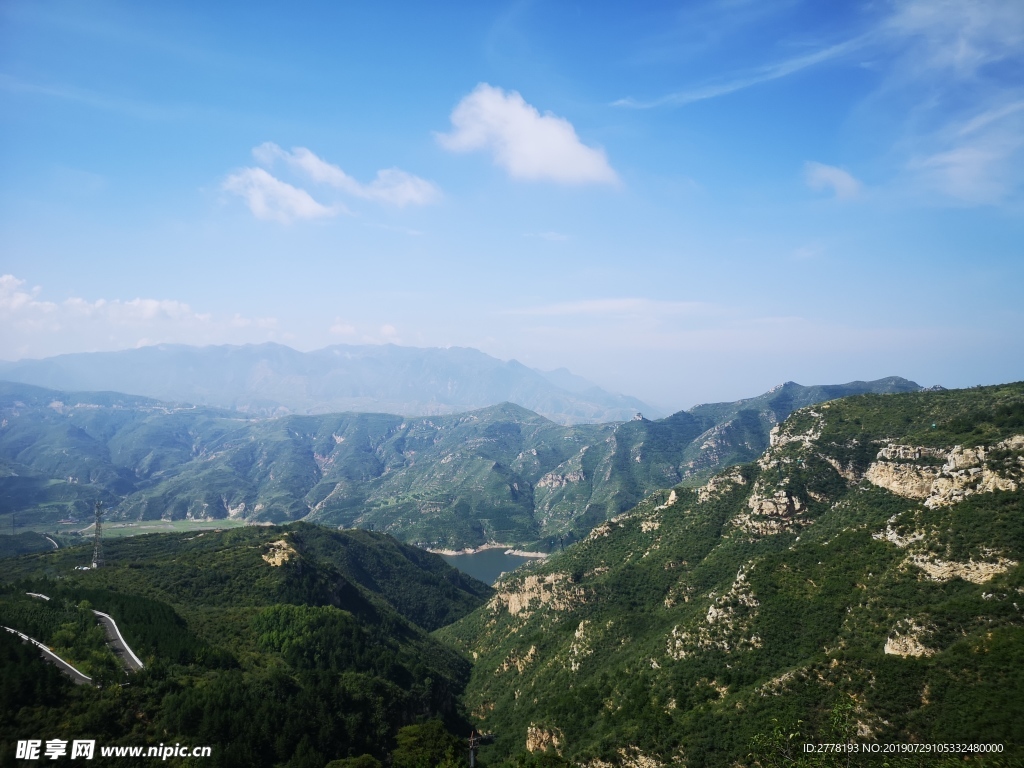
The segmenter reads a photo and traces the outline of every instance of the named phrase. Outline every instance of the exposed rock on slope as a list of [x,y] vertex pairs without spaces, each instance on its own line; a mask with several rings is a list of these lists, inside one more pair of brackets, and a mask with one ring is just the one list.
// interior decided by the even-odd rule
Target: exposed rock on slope
[[[957,445],[948,450],[906,445],[886,446],[879,451],[878,460],[870,465],[865,476],[871,483],[904,497],[923,500],[929,508],[948,506],[976,493],[990,493],[996,491],[1015,491],[1024,474],[1024,433],[1004,440],[989,448],[982,446],[967,448]],[[995,469],[988,466],[987,458],[993,454],[1010,458]],[[922,460],[942,460],[941,466],[921,465]]]
[[[68,393],[0,382],[0,494],[14,513],[30,513],[48,524],[67,516],[89,514],[95,501],[105,502],[111,519],[190,519],[231,518],[278,522],[301,519],[348,527],[374,528],[433,548],[458,549],[498,543],[548,551],[562,538],[566,543],[585,537],[593,527],[628,510],[653,491],[683,482],[698,484],[720,467],[755,457],[768,443],[768,430],[799,401],[869,389],[917,388],[901,379],[826,388],[786,384],[763,397],[737,403],[698,407],[660,420],[635,419],[619,424],[594,424],[565,427],[509,403],[469,413],[413,418],[368,412],[256,420],[236,411],[218,411],[107,393]],[[718,428],[712,449],[706,431]]]
[[[1003,743],[1020,755],[1019,724],[1024,718],[1024,598],[1024,493],[1018,478],[1024,429],[1024,384],[969,390],[852,398],[798,411],[776,431],[773,443],[758,461],[722,473],[698,489],[680,486],[653,494],[631,511],[596,527],[588,538],[541,563],[504,577],[491,604],[439,633],[479,659],[467,693],[469,706],[497,736],[492,759],[520,752],[531,729],[558,730],[561,754],[579,765],[621,768],[642,757],[653,766],[681,760],[694,768],[747,764],[754,735],[771,733],[775,722],[799,742],[815,742],[830,726],[833,708],[849,701],[852,731],[860,741],[923,743],[963,740]],[[1004,481],[928,504],[934,488],[899,494],[875,482],[880,462],[948,477],[980,476],[986,470]]]

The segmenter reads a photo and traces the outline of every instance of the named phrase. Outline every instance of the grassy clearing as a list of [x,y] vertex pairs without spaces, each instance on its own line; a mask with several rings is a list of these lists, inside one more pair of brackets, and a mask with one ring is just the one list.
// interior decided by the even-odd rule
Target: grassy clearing
[[[246,521],[226,519],[212,520],[176,520],[172,521],[156,520],[133,522],[112,521],[103,523],[103,538],[116,538],[154,533],[185,532],[195,530],[228,529],[252,525]],[[18,533],[30,531],[49,534],[54,534],[71,539],[79,537],[91,537],[93,532],[92,522],[82,521],[72,524],[41,523],[21,525],[19,516],[17,528]],[[5,533],[11,533],[8,515],[8,529],[3,530],[0,523],[0,530]]]

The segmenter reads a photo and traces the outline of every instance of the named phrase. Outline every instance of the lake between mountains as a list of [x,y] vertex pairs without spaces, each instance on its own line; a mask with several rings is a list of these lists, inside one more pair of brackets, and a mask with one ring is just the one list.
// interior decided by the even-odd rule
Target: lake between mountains
[[474,553],[453,555],[442,555],[445,561],[454,567],[473,577],[490,585],[494,583],[502,573],[510,571],[537,558],[531,558],[508,554],[502,549],[496,548],[482,550]]

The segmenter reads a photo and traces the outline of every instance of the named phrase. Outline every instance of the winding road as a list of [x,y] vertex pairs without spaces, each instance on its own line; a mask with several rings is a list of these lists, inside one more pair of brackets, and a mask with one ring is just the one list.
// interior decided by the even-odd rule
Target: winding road
[[119,659],[127,671],[138,671],[144,668],[143,663],[130,648],[124,640],[113,618],[107,614],[94,610],[93,612],[104,626],[108,640],[107,644]]
[[[143,669],[144,665],[137,655],[133,652],[124,639],[114,619],[109,615],[99,611],[93,610],[99,621],[103,625],[107,638],[107,645],[114,653],[127,671],[134,672]],[[59,662],[90,683],[92,678],[86,677],[55,655],[44,645],[15,630],[4,627],[7,629],[34,643]],[[48,601],[51,599],[44,594],[28,592],[29,596]]]
[[76,684],[81,685],[92,685],[92,679],[81,672],[51,651],[42,643],[15,629],[5,626],[2,628],[20,637],[23,642],[31,643],[40,649],[45,660],[53,664]]

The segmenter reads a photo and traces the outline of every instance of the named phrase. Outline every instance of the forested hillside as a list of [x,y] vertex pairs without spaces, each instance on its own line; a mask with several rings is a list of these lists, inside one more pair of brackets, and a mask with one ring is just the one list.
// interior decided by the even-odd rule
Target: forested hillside
[[[163,534],[110,541],[106,549],[107,566],[97,570],[75,570],[91,556],[87,546],[5,560],[4,584],[0,591],[0,622],[41,640],[103,687],[73,686],[8,633],[0,633],[0,674],[5,706],[0,709],[0,764],[12,764],[14,741],[19,738],[93,738],[105,745],[205,744],[216,748],[204,765],[322,767],[330,760],[368,755],[383,761],[395,752],[401,765],[400,730],[408,726],[434,731],[445,744],[468,729],[458,703],[470,669],[467,661],[426,634],[479,606],[491,590],[447,566],[439,557],[405,546],[386,536],[363,531],[336,532],[298,523],[287,528],[257,527],[186,535]],[[146,668],[128,677],[106,646],[91,608],[111,613]]]
[[729,469],[701,487],[658,492],[628,513],[594,529],[585,541],[548,560],[505,577],[488,605],[437,634],[476,660],[466,699],[478,727],[497,736],[486,758],[493,761],[530,753],[592,766],[678,764],[705,766],[788,764],[783,754],[799,757],[803,742],[1002,743],[1005,758],[1024,754],[1024,383],[967,390],[854,397],[801,409],[774,432],[770,449],[756,462]]
[[800,405],[858,392],[918,389],[911,381],[894,378],[829,387],[803,387],[789,382],[753,400],[702,406],[659,420],[636,419],[618,424],[562,426],[515,405],[505,404],[463,414],[412,419],[393,415],[356,413],[252,419],[235,412],[166,403],[113,393],[69,393],[0,382],[0,528],[14,523],[53,526],[61,519],[77,518],[86,527],[95,501],[104,502],[110,520],[193,519],[238,519],[280,522],[299,519],[386,531],[406,541],[451,549],[497,542],[551,550],[562,536],[568,543],[583,537],[595,526],[633,506],[652,491],[682,482],[696,484],[718,468],[756,457],[766,447],[770,428]]

